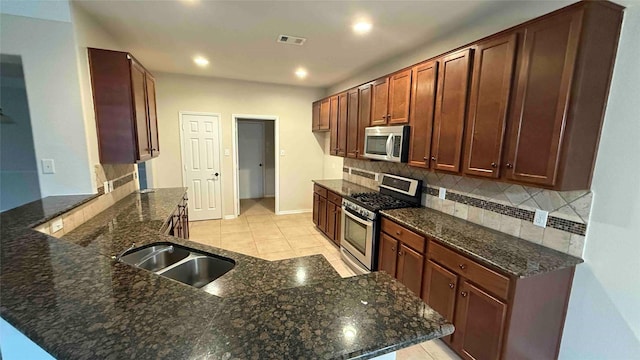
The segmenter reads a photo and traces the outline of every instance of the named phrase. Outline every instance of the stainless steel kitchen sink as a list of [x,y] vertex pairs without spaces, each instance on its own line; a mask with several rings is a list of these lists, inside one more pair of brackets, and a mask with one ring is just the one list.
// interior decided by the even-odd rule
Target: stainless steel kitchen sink
[[224,259],[206,256],[199,256],[190,259],[161,273],[162,275],[192,286],[199,288],[218,278],[233,268],[236,265],[231,261]]
[[235,267],[235,261],[228,258],[203,252],[190,248],[166,242],[150,244],[139,248],[129,249],[120,256],[114,257],[117,260],[139,268],[141,268],[197,288],[200,288],[220,277]]

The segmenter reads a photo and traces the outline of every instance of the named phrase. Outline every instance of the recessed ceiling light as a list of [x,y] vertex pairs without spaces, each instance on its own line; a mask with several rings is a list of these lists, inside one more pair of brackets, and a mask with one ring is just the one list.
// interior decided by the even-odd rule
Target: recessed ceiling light
[[353,31],[358,34],[365,34],[371,31],[372,27],[372,23],[366,20],[358,20],[353,26]]
[[303,68],[298,68],[297,70],[296,68],[295,74],[298,78],[303,79],[308,75],[307,70]]
[[196,56],[193,60],[195,64],[201,67],[205,67],[209,64],[209,60],[201,56]]

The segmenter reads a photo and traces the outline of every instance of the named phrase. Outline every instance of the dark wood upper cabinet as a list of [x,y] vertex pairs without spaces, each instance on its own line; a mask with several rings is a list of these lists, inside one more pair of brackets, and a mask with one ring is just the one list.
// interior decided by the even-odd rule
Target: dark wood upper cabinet
[[409,122],[411,85],[412,79],[412,69],[407,69],[389,77],[389,86],[388,123],[389,125],[405,124]]
[[394,277],[396,276],[397,259],[398,247],[398,241],[392,237],[386,234],[382,233],[380,235],[379,264],[378,267],[380,271],[386,271],[390,275]]
[[457,173],[460,169],[463,140],[469,79],[470,63],[473,49],[466,49],[446,56],[440,59],[440,66],[438,70],[438,79],[431,154],[432,158],[432,169],[443,170]]
[[396,276],[398,280],[406,286],[419,297],[422,285],[422,280],[424,261],[424,256],[401,243],[398,255],[398,260]]
[[147,70],[128,53],[99,49],[90,48],[88,52],[97,129],[100,158],[101,163],[135,163],[145,161],[159,155],[159,142],[156,105],[155,80]]
[[148,113],[149,117],[148,119],[150,132],[149,130],[151,150],[154,157],[159,155],[160,151],[157,118],[156,96],[155,87],[155,78],[150,74],[146,72],[146,87],[147,93]]
[[433,122],[437,80],[437,75],[438,61],[431,61],[414,67],[412,73],[413,75],[411,95],[410,123],[411,129],[410,152],[408,165],[423,168],[429,168]]
[[508,148],[505,158],[505,179],[533,184],[560,190],[589,189],[590,185],[600,132],[603,119],[622,18],[622,9],[610,3],[586,2],[580,6],[566,10],[527,25],[519,31],[523,39],[523,45],[519,53],[516,92],[508,125]]
[[337,151],[336,155],[344,157],[346,156],[347,144],[347,139],[348,135],[347,131],[348,123],[348,102],[349,96],[346,92],[338,95],[338,104],[337,141]]
[[466,126],[465,153],[463,168],[465,174],[494,178],[498,178],[500,171],[500,161],[502,153],[508,106],[512,83],[517,34],[511,34],[506,36],[480,43],[476,46],[474,54],[474,62],[469,104],[469,112]]
[[321,101],[317,101],[312,104],[312,131],[315,132],[319,130],[320,124],[320,113]]
[[503,337],[507,312],[507,305],[465,280],[461,284],[458,295],[454,325],[456,329],[453,335],[452,345],[465,359],[499,360],[501,354]]
[[371,119],[372,97],[372,84],[367,84],[359,87],[358,116],[358,158],[364,158],[365,151],[364,150],[364,135],[366,127],[371,126]]
[[330,155],[338,155],[338,130],[339,108],[339,99],[338,94],[334,96],[330,97],[329,125],[330,129]]
[[327,98],[320,101],[320,111],[319,120],[318,131],[328,131],[330,127],[330,98]]
[[352,158],[357,158],[359,153],[358,146],[358,137],[364,133],[360,133],[358,125],[359,109],[359,91],[357,88],[349,91],[348,94],[347,128],[346,143],[346,156]]
[[370,122],[372,126],[386,125],[388,120],[388,110],[389,88],[389,78],[385,77],[374,82],[372,86],[372,95],[371,118]]

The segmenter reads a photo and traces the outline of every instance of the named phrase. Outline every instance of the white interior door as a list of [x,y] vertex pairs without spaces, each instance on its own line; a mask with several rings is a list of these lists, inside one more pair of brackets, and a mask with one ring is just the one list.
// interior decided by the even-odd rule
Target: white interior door
[[219,150],[220,148],[219,119],[218,115],[181,114],[182,124],[183,173],[189,196],[189,214],[190,220],[197,220],[218,219],[222,217],[220,158]]
[[260,198],[264,197],[264,175],[263,171],[264,167],[264,124],[261,122],[256,122],[238,121],[238,154],[239,160],[238,164],[239,184],[239,193],[240,199],[256,198]]

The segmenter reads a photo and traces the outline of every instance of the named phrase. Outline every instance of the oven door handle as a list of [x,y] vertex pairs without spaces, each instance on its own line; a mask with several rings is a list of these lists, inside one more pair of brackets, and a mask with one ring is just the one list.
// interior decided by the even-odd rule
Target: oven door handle
[[369,226],[371,225],[371,221],[367,219],[363,219],[362,217],[355,213],[351,210],[343,206],[343,210],[345,210],[345,215],[354,220],[365,226]]
[[393,155],[393,141],[394,135],[392,134],[390,134],[386,142],[386,149],[387,157],[392,157]]

